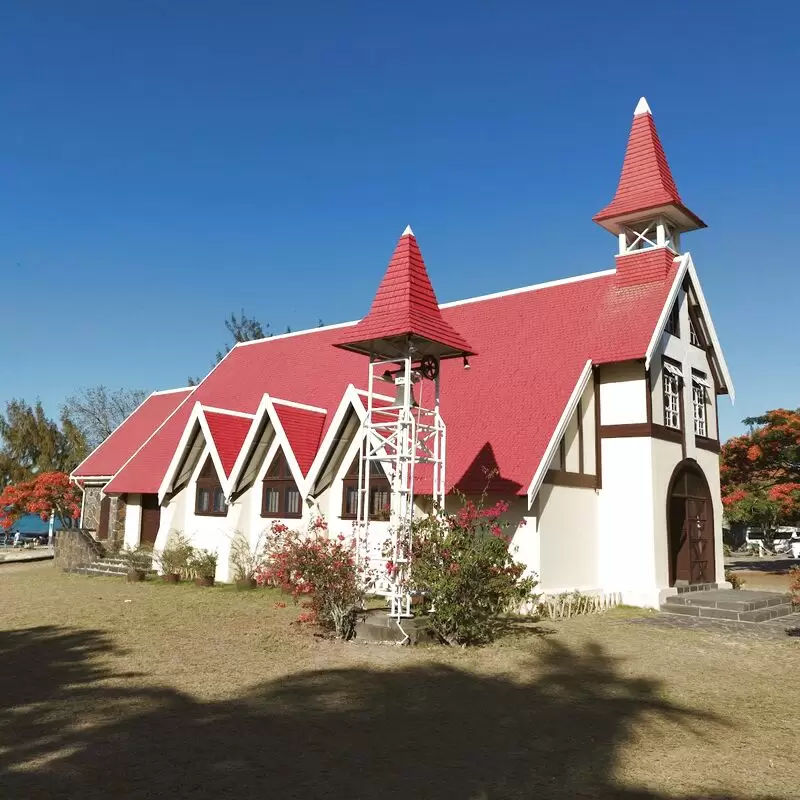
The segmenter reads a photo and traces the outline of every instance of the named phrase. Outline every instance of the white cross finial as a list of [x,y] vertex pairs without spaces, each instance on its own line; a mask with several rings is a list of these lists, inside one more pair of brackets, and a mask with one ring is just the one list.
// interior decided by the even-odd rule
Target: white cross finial
[[639,100],[634,112],[634,116],[638,116],[644,114],[650,114],[652,113],[648,103],[645,97],[641,97]]
[[413,230],[412,230],[410,225],[407,225],[405,229],[402,234],[402,236],[414,236]]

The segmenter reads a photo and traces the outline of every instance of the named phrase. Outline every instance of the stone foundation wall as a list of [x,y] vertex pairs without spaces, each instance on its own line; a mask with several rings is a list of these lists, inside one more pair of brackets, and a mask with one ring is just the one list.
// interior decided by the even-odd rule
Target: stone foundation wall
[[60,530],[55,533],[54,548],[54,562],[57,567],[65,571],[71,571],[89,564],[105,555],[105,550],[102,545],[95,540],[90,532],[84,529],[74,528]]

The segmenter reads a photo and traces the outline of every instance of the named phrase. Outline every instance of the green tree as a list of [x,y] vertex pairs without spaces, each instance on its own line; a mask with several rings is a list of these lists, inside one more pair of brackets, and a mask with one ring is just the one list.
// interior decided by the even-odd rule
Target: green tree
[[[247,317],[243,308],[238,318],[232,311],[229,317],[224,320],[225,327],[233,339],[233,344],[224,343],[224,350],[217,350],[215,364],[220,362],[230,351],[235,344],[271,337],[271,332],[267,332],[270,323],[263,325],[255,318]],[[187,386],[197,386],[203,378],[198,376],[187,378]]]
[[62,416],[61,424],[48,418],[39,400],[32,406],[22,400],[15,399],[6,403],[6,413],[0,415],[0,486],[28,480],[41,473],[54,472],[69,473],[89,453],[86,440],[82,432],[68,417]]
[[729,439],[722,448],[720,469],[722,497],[726,515],[731,521],[763,528],[768,535],[779,526],[800,522],[800,410],[775,409],[757,417],[749,418],[743,421],[749,429],[747,434]]

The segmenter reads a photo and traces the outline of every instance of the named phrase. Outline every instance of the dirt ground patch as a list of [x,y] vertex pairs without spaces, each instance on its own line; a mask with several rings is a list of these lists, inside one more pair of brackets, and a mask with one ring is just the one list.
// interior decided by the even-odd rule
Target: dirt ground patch
[[800,561],[787,558],[758,558],[746,557],[738,558],[734,556],[727,559],[727,567],[743,580],[745,584],[742,588],[784,592],[788,592],[792,578],[790,572],[793,566],[800,566]]
[[291,624],[298,611],[273,592],[126,583],[119,579],[62,575],[49,563],[18,570],[7,566],[0,576],[2,607],[0,627],[0,782],[4,796],[30,798],[268,798],[476,798],[741,798],[796,798],[800,777],[795,741],[800,685],[793,679],[800,654],[796,642],[751,642],[691,631],[661,630],[628,622],[631,610],[522,629],[491,647],[471,650],[437,647],[403,648],[335,643]]

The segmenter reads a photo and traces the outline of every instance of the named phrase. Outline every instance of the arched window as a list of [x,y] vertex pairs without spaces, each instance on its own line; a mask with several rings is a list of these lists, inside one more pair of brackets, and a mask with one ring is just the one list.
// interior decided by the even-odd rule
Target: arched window
[[263,481],[262,508],[261,516],[275,518],[300,518],[302,514],[301,496],[291,472],[287,460],[281,448],[276,453]]
[[223,516],[227,515],[227,505],[217,472],[210,455],[209,454],[197,480],[195,515]]
[[[389,520],[391,497],[391,487],[379,462],[371,460],[370,465],[369,498],[369,518],[373,520]],[[342,519],[356,519],[358,507],[359,475],[359,456],[357,454],[343,478],[342,513]]]

